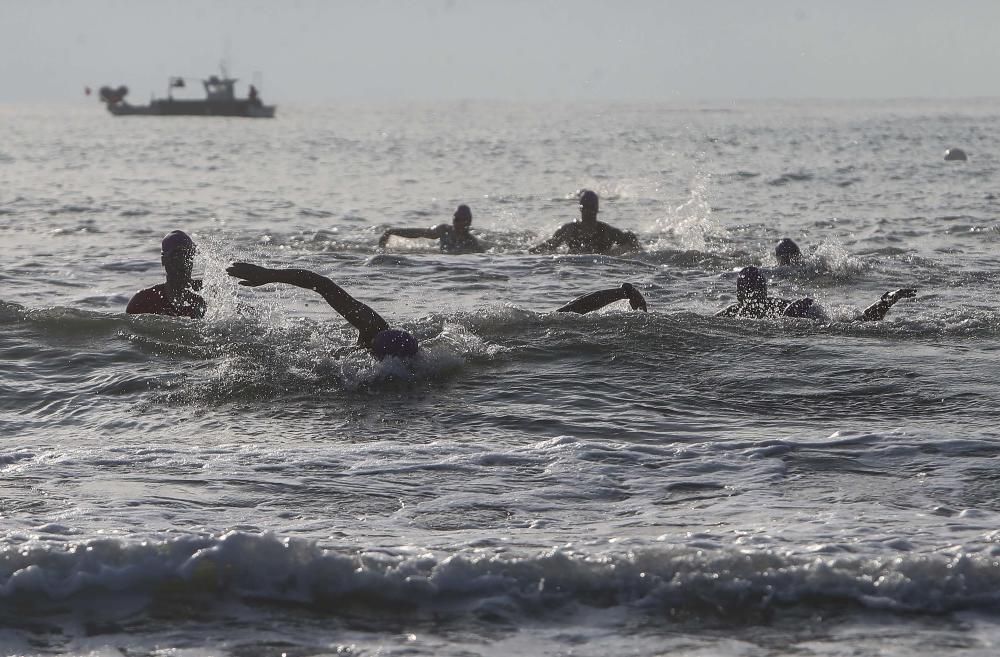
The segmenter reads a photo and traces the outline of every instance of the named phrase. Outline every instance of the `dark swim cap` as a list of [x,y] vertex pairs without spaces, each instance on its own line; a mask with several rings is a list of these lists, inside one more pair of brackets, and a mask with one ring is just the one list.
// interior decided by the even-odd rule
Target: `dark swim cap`
[[775,248],[775,255],[780,264],[787,264],[801,257],[801,251],[795,242],[789,238],[783,238]]
[[468,205],[463,204],[458,206],[454,214],[454,219],[463,221],[471,224],[472,219],[472,215],[471,210]]
[[737,280],[737,296],[741,301],[747,297],[766,297],[766,279],[757,267],[753,266],[749,266],[742,269],[739,273]]
[[166,235],[161,242],[161,255],[168,255],[177,250],[184,250],[195,251],[195,245],[191,237],[184,232],[179,230],[174,230]]
[[419,348],[417,339],[407,332],[402,330],[387,329],[378,333],[373,340],[371,350],[374,356],[380,360],[390,356],[402,358],[415,356]]
[[596,192],[589,190],[582,190],[579,195],[579,204],[581,208],[598,210],[599,204],[599,198]]

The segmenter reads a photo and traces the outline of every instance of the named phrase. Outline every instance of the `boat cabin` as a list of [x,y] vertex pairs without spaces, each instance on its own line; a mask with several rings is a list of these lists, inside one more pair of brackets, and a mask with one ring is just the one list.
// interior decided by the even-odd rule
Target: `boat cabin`
[[221,78],[213,74],[209,78],[202,80],[206,94],[206,100],[211,101],[231,101],[235,99],[235,91],[234,86],[238,79],[230,78]]

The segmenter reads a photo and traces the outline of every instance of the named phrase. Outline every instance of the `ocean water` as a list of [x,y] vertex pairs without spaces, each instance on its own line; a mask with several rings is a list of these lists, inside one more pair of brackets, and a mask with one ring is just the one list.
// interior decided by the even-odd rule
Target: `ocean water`
[[[995,655],[1000,648],[1000,315],[998,311],[1000,119],[995,100],[630,104],[492,102],[281,106],[275,121],[110,116],[97,106],[0,106],[0,654],[133,656],[490,655]],[[377,362],[352,347],[356,333],[317,296],[291,287],[239,288],[223,271],[231,260],[316,269],[422,340],[424,354],[412,363]],[[158,240],[178,227],[195,236],[209,310],[203,321],[123,314],[133,292],[162,281]],[[599,192],[603,221],[637,232],[646,250],[636,256],[529,255],[528,248],[577,215],[574,196],[581,187]],[[718,319],[712,313],[734,301],[735,271],[751,262],[764,267],[776,295],[815,298],[832,318],[827,322]],[[487,254],[443,255],[431,241],[394,239],[383,252],[375,246],[385,227],[446,223],[458,203],[468,203]],[[631,312],[623,302],[582,318],[552,312],[575,295],[625,282],[641,288],[651,312]],[[918,287],[917,299],[899,303],[882,323],[851,322],[882,291]],[[775,267],[773,245],[788,235],[807,253],[802,267]],[[964,147],[969,162],[944,162],[943,151]]]

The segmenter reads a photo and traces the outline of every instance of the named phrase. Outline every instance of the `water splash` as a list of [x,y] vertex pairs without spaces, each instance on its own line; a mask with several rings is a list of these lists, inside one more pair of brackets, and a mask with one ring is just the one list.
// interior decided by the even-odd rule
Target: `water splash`
[[726,229],[713,217],[709,195],[712,175],[704,172],[699,172],[690,186],[688,199],[680,205],[667,211],[666,215],[657,219],[653,230],[659,235],[649,248],[653,251],[682,248],[691,251],[710,251],[709,241],[721,239],[727,235]]
[[823,242],[816,248],[815,252],[806,258],[806,266],[811,267],[817,271],[833,274],[847,276],[865,271],[871,268],[871,264],[859,257],[851,254],[838,239],[832,238]]

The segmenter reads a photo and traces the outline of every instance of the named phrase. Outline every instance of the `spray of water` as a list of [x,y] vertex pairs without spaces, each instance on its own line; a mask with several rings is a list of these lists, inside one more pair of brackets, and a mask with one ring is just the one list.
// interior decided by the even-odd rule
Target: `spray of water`
[[652,230],[658,235],[649,247],[652,251],[673,250],[679,249],[704,252],[710,250],[710,241],[724,238],[728,231],[713,217],[709,196],[711,180],[710,173],[698,172],[691,184],[688,198],[681,204],[673,208],[668,208],[665,215],[657,219]]

